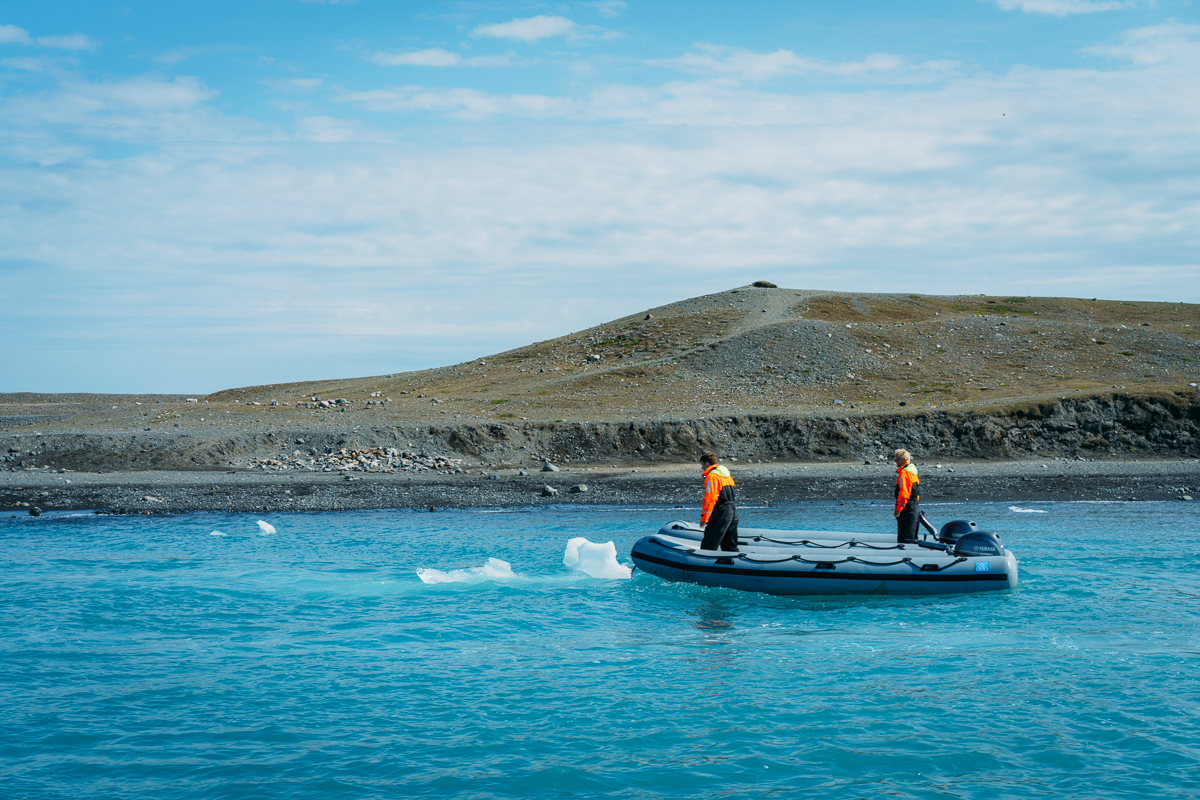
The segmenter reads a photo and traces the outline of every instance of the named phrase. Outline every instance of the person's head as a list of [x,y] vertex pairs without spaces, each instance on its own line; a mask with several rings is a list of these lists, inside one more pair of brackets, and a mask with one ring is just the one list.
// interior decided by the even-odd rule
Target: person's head
[[897,467],[901,467],[912,462],[912,455],[905,449],[897,449],[894,453],[894,459]]
[[716,454],[712,452],[706,452],[702,454],[699,462],[703,470],[711,466],[716,465],[718,461]]

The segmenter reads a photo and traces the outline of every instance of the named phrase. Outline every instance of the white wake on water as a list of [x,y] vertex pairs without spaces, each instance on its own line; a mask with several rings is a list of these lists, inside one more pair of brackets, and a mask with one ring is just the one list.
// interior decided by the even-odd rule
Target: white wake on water
[[262,520],[258,520],[257,523],[261,531],[261,535],[273,534],[276,533],[276,528],[270,524]]
[[563,565],[582,572],[594,578],[609,579],[630,579],[632,574],[631,569],[617,562],[615,544],[611,541],[602,544],[591,542],[584,537],[575,537],[568,541],[563,558]]
[[484,566],[446,571],[430,568],[421,568],[416,571],[417,576],[426,584],[456,583],[478,583],[490,580],[498,580],[513,579],[517,577],[513,572],[509,562],[489,557]]
[[1009,510],[1016,513],[1048,513],[1044,510],[1034,509],[1015,507],[1017,506],[1010,506]]

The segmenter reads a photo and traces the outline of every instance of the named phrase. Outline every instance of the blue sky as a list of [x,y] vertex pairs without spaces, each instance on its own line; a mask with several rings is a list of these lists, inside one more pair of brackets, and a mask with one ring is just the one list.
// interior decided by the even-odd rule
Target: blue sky
[[958,2],[423,3],[274,0],[103,3],[86,0],[3,1],[0,11],[0,391],[210,391],[237,385],[387,373],[451,363],[555,336],[663,303],[767,278],[788,287],[885,292],[1029,294],[1200,302],[1200,15],[1190,2],[1120,0],[965,0]]

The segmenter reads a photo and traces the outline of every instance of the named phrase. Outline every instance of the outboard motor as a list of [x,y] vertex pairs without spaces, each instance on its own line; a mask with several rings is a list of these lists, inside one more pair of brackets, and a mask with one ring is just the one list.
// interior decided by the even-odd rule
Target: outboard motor
[[977,525],[972,521],[958,520],[954,520],[943,525],[938,534],[938,540],[944,543],[953,544],[963,535],[977,530]]
[[1004,549],[997,535],[991,532],[980,530],[976,530],[963,534],[958,538],[953,547],[953,554],[957,556],[1004,556]]

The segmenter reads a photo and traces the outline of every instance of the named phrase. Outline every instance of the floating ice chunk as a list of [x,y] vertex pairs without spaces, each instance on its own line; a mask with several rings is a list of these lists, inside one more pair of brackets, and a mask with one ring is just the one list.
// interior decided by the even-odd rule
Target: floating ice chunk
[[270,524],[262,520],[258,520],[257,523],[260,529],[262,534],[272,534],[276,533],[276,528]]
[[563,558],[564,565],[582,572],[594,578],[611,579],[630,579],[631,569],[617,562],[615,544],[611,541],[602,544],[594,543],[583,537],[575,537],[568,541]]
[[509,563],[495,558],[489,558],[483,566],[457,570],[445,571],[429,568],[418,569],[417,574],[421,581],[427,584],[454,583],[477,583],[493,580],[502,580],[516,578]]
[[209,534],[212,536],[217,536],[224,537],[228,535],[218,530],[215,530]]
[[1044,510],[1023,508],[1012,506],[1008,510],[1018,513],[1048,513]]

